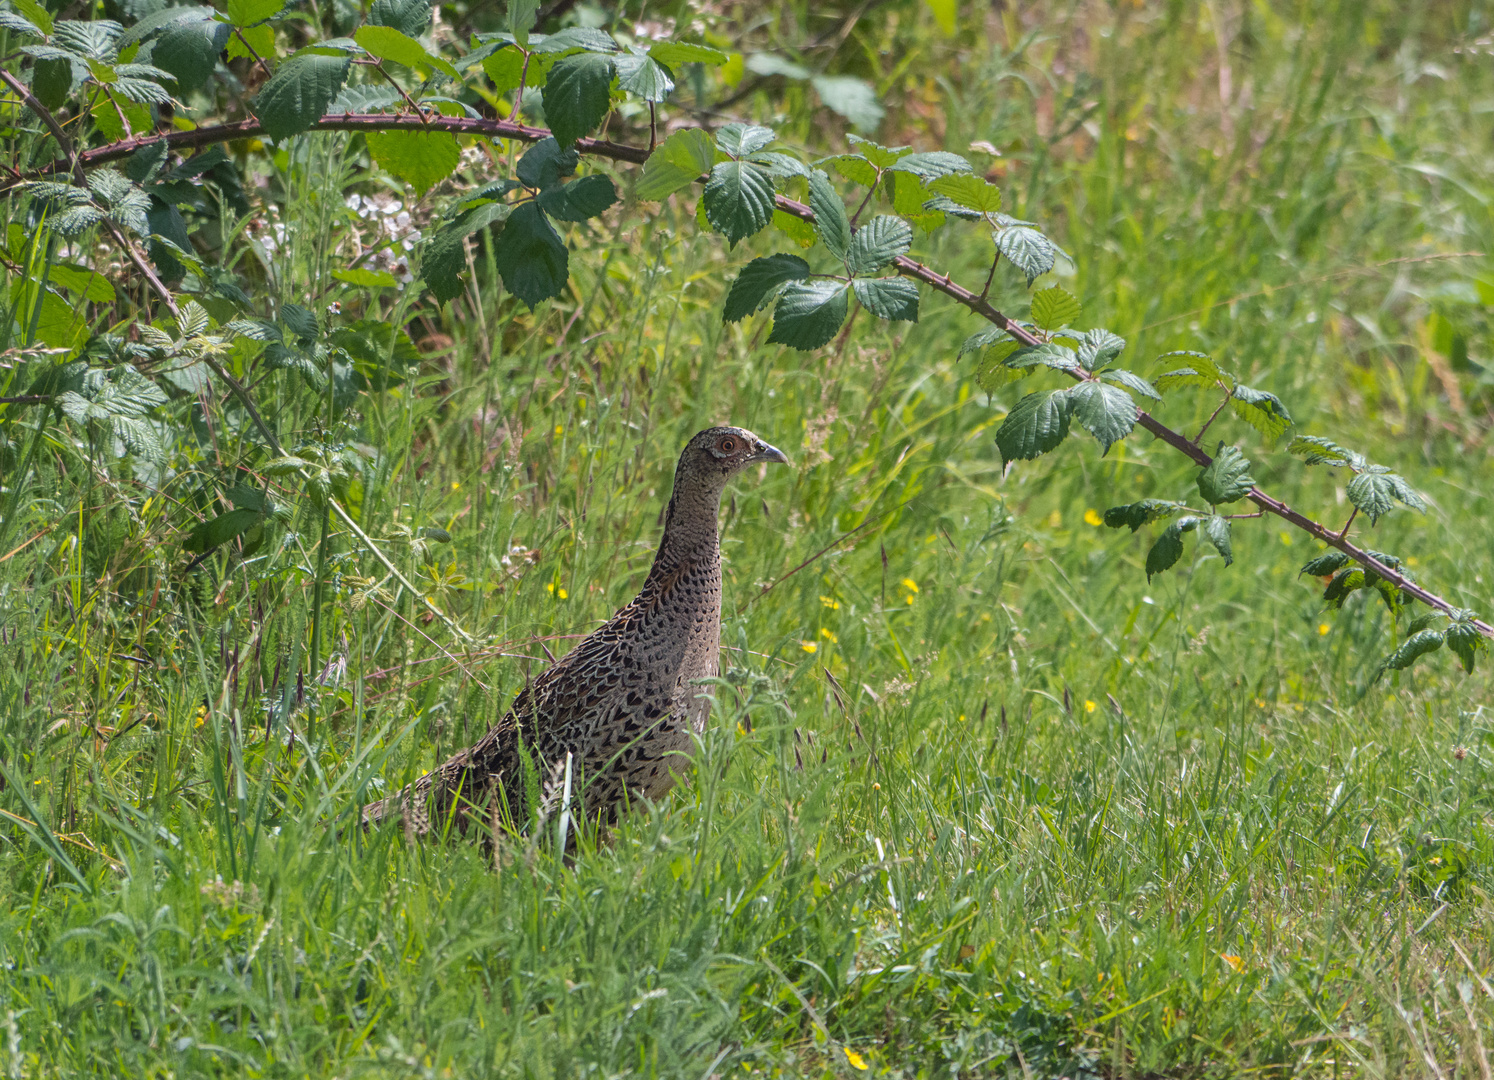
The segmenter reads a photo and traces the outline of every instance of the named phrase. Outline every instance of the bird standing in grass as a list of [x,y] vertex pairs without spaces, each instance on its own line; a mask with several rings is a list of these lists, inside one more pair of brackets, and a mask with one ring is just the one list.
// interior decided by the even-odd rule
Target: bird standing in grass
[[[715,426],[692,437],[679,459],[661,541],[649,574],[638,596],[525,688],[502,719],[476,743],[399,792],[364,809],[364,825],[399,819],[410,836],[476,827],[490,837],[505,820],[522,826],[560,794],[560,775],[570,755],[573,794],[578,793],[587,818],[611,823],[632,799],[661,799],[674,785],[674,774],[693,749],[693,735],[704,731],[711,710],[709,692],[699,682],[719,674],[721,571],[717,520],[721,496],[728,481],[746,465],[761,462],[788,463],[784,454],[744,428]],[[526,802],[537,778],[542,806],[532,809]]]

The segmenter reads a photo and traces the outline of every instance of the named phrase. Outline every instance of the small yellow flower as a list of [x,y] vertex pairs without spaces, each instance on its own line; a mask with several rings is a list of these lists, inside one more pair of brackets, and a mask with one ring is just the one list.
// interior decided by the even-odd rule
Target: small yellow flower
[[1103,525],[1103,519],[1097,510],[1091,508],[1086,510],[1084,517],[1085,522],[1091,526],[1097,527]]
[[461,485],[459,481],[453,481],[451,485],[451,490],[456,491],[460,489]]
[[552,582],[546,584],[547,591],[553,594],[555,591],[556,585]]
[[1221,954],[1221,959],[1237,972],[1243,973],[1245,969],[1245,962],[1241,956],[1232,954]]
[[1318,632],[1320,636],[1325,636],[1329,633],[1331,628],[1329,624],[1325,623],[1320,623],[1318,627]]
[[1293,543],[1293,539],[1290,533],[1283,530],[1278,533],[1278,538],[1284,546],[1290,547]]
[[568,591],[564,588],[559,588],[556,594],[560,600],[564,600],[568,598]]
[[838,643],[838,638],[836,634],[827,628],[821,628],[820,632],[820,636],[831,643]]
[[818,643],[811,641],[801,641],[801,648],[804,652],[812,654],[818,651]]
[[1092,713],[1096,710],[1097,706],[1096,702],[1086,699],[1084,705],[1086,713]]
[[205,723],[207,716],[207,707],[205,704],[198,706],[195,716],[195,722],[194,727],[202,727]]
[[843,1048],[846,1057],[850,1065],[854,1068],[860,1071],[867,1071],[869,1066],[861,1055],[848,1046]]
[[959,722],[965,722],[967,718],[965,714],[960,714],[958,718]]
[[831,597],[822,595],[819,598],[823,606],[833,610],[837,610],[841,607],[840,602]]
[[564,426],[557,424],[554,429],[554,434],[557,436],[561,436],[564,432]]
[[910,578],[905,578],[900,581],[902,586],[912,593],[916,594],[919,592],[919,588],[916,582]]

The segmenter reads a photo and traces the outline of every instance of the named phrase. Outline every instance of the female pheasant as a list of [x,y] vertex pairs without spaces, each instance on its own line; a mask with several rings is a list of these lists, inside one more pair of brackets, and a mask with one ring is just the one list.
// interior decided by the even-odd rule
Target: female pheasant
[[673,772],[693,750],[692,733],[703,732],[710,713],[709,692],[698,683],[719,673],[721,574],[717,521],[721,496],[728,481],[745,466],[759,462],[788,463],[784,454],[744,428],[716,427],[698,433],[687,444],[679,460],[660,545],[646,581],[637,597],[519,693],[508,712],[476,743],[399,792],[364,809],[364,825],[399,819],[411,836],[443,831],[451,824],[464,834],[474,825],[486,837],[504,819],[522,825],[529,820],[525,756],[539,774],[543,806],[553,801],[568,754],[572,765],[572,787],[590,820],[613,821],[630,800],[662,798],[674,784]]

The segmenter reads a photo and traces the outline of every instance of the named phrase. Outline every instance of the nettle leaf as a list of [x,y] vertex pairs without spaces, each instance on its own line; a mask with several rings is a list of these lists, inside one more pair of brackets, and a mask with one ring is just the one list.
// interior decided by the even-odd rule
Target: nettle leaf
[[953,174],[972,172],[972,167],[966,159],[958,155],[942,151],[907,154],[900,156],[890,163],[889,167],[894,170],[913,174],[925,183]]
[[730,123],[719,129],[716,135],[717,146],[729,155],[739,158],[762,150],[774,141],[776,134],[772,129],[757,125],[737,123]]
[[1079,317],[1082,309],[1078,299],[1059,286],[1053,286],[1033,294],[1031,301],[1031,316],[1034,324],[1046,330],[1054,330],[1070,324]]
[[370,24],[391,27],[408,37],[415,38],[425,33],[432,23],[432,7],[428,0],[374,0],[369,17]]
[[1236,501],[1245,497],[1256,484],[1249,471],[1251,463],[1238,448],[1220,443],[1213,461],[1198,474],[1197,483],[1200,494],[1209,504],[1215,506]]
[[1417,511],[1425,510],[1425,501],[1399,476],[1386,470],[1381,466],[1370,466],[1368,471],[1358,473],[1348,485],[1347,494],[1350,501],[1359,511],[1369,515],[1373,524],[1393,507],[1393,501],[1399,501]]
[[816,169],[809,175],[809,204],[815,215],[817,229],[821,241],[829,252],[838,259],[844,259],[850,246],[851,236],[849,220],[844,203],[823,171]]
[[1026,226],[1014,226],[999,230],[994,235],[994,242],[1002,255],[1025,275],[1029,286],[1038,277],[1052,270],[1055,263],[1057,248],[1046,236],[1036,229]]
[[[1123,351],[1126,345],[1125,339],[1105,329],[1098,328],[1087,331],[1080,340],[1078,351],[1080,362],[1086,371],[1093,371],[1110,363]],[[1157,397],[1155,390],[1150,390],[1150,396]]]
[[690,63],[702,63],[714,66],[719,66],[728,62],[729,56],[726,52],[701,44],[678,41],[664,41],[651,44],[647,54],[662,64],[675,65]]
[[1197,516],[1188,515],[1170,523],[1148,553],[1145,568],[1149,582],[1155,575],[1173,567],[1184,553],[1184,547],[1181,537],[1184,532],[1192,531],[1198,527],[1199,521]]
[[884,320],[918,322],[919,291],[915,282],[896,276],[879,278],[854,278],[853,287],[858,300],[871,313]]
[[351,57],[344,53],[331,54],[305,51],[284,60],[254,100],[253,107],[266,135],[273,140],[280,141],[310,129],[335,99],[351,68]]
[[736,322],[762,308],[780,287],[791,281],[807,280],[811,272],[809,264],[803,259],[791,254],[776,254],[770,256],[754,259],[743,268],[729,290],[723,310],[723,322]]
[[1025,346],[1015,351],[1007,362],[1008,366],[1014,368],[1028,368],[1043,365],[1068,373],[1078,372],[1079,364],[1077,354],[1072,350],[1055,342],[1048,342],[1030,346]]
[[717,163],[713,168],[702,201],[705,216],[713,228],[727,238],[731,246],[765,228],[771,220],[775,202],[772,180],[756,165],[739,161]]
[[508,217],[494,247],[494,258],[506,289],[533,309],[541,301],[561,295],[568,277],[568,250],[551,223],[533,201],[517,206]]
[[1082,426],[1092,434],[1101,445],[1103,457],[1114,443],[1124,438],[1134,427],[1138,418],[1138,411],[1134,401],[1124,390],[1098,382],[1083,382],[1062,392],[1073,401],[1072,411]]
[[553,187],[541,193],[537,200],[541,208],[554,219],[571,222],[581,222],[600,215],[617,201],[616,189],[611,180],[604,176],[593,174],[578,179],[560,187]]
[[700,129],[686,129],[674,133],[657,146],[644,165],[635,193],[640,200],[660,201],[691,184],[711,170],[715,160],[715,147],[708,133]]
[[543,191],[562,182],[563,178],[573,174],[579,161],[579,155],[574,148],[561,149],[560,144],[551,136],[536,143],[521,156],[516,168],[518,179],[527,187]]
[[447,132],[404,131],[366,132],[365,139],[371,158],[391,174],[414,187],[421,196],[456,170],[460,160],[460,149],[456,136]]
[[774,309],[774,323],[767,342],[787,345],[805,351],[820,347],[830,340],[845,320],[848,311],[847,282],[832,280],[791,281],[786,285]]
[[1444,642],[1444,631],[1428,629],[1412,635],[1382,663],[1375,675],[1376,680],[1387,670],[1402,670],[1408,668],[1418,659],[1441,648]]
[[980,177],[969,173],[953,173],[935,179],[929,185],[929,189],[936,194],[945,197],[958,206],[981,214],[998,212],[1001,206],[1001,193],[999,188]]
[[857,129],[866,130],[875,129],[885,114],[885,110],[879,102],[873,87],[863,79],[852,76],[813,75],[810,81],[821,101],[827,108],[841,116]]
[[669,67],[650,56],[627,53],[616,56],[615,64],[619,86],[622,90],[649,101],[657,103],[665,101],[675,88],[674,74]]
[[1231,405],[1235,413],[1257,430],[1268,443],[1272,443],[1292,427],[1294,422],[1282,403],[1274,394],[1237,384],[1234,388],[1231,400]]
[[1180,504],[1163,500],[1145,499],[1136,503],[1108,508],[1103,517],[1104,524],[1108,527],[1116,529],[1128,526],[1133,533],[1144,525],[1176,513],[1185,508]]
[[1216,514],[1203,519],[1203,535],[1212,544],[1223,558],[1225,567],[1232,565],[1233,561],[1231,538],[1232,523],[1229,519]]
[[1330,551],[1309,561],[1299,570],[1299,574],[1309,574],[1316,577],[1328,576],[1348,565],[1353,561],[1348,555],[1337,551]]
[[616,71],[614,60],[609,55],[587,52],[564,57],[552,68],[542,91],[543,108],[554,137],[562,145],[568,147],[598,126],[610,108],[610,87]]
[[880,270],[910,250],[913,234],[911,226],[901,218],[888,215],[878,215],[857,230],[851,240],[846,259],[851,274],[869,274]]
[[1470,615],[1465,618],[1454,622],[1444,631],[1444,640],[1449,649],[1457,655],[1466,673],[1472,675],[1475,667],[1476,653],[1490,649],[1489,640],[1476,628]]
[[[1100,373],[1100,378],[1124,387],[1133,392],[1154,400],[1162,400],[1161,396],[1155,387],[1144,378],[1128,370],[1122,369],[1108,369]],[[1080,355],[1082,364],[1083,351]]]
[[996,443],[1002,455],[1004,464],[1016,460],[1035,459],[1059,446],[1069,433],[1073,399],[1058,391],[1041,391],[1024,396],[1007,415],[996,435]]

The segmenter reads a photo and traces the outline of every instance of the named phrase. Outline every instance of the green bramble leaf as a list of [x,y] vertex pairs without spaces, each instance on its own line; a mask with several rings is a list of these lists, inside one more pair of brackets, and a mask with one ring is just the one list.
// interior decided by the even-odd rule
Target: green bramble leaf
[[541,301],[561,295],[568,277],[568,250],[551,223],[534,202],[520,204],[512,211],[494,246],[494,258],[506,289],[533,309]]
[[227,0],[226,11],[229,21],[234,27],[244,29],[253,27],[279,16],[285,8],[285,0]]
[[817,229],[822,243],[831,254],[838,259],[844,259],[850,246],[851,236],[849,220],[843,201],[830,183],[828,176],[821,170],[816,169],[809,176],[809,204],[815,215]]
[[766,227],[772,218],[775,196],[772,182],[762,170],[753,164],[739,161],[717,163],[712,170],[702,200],[705,216],[713,228],[724,236],[732,246]]
[[737,123],[729,123],[717,131],[716,144],[721,150],[735,158],[741,158],[764,149],[775,140],[776,135],[773,129],[757,125]]
[[1337,551],[1330,551],[1309,561],[1299,571],[1299,575],[1308,574],[1317,577],[1329,576],[1352,562],[1348,555]]
[[708,133],[698,128],[676,131],[657,146],[646,162],[636,188],[637,198],[649,201],[662,201],[674,193],[688,186],[710,171],[715,161],[715,147]]
[[988,325],[966,338],[959,351],[958,355],[959,359],[972,352],[981,352],[998,343],[1005,343],[1016,344],[1006,330],[993,325]]
[[570,222],[581,222],[600,215],[617,201],[616,190],[610,178],[592,173],[559,187],[553,187],[540,193],[537,200],[541,208],[553,219]]
[[330,54],[304,50],[282,62],[254,100],[253,107],[266,137],[280,141],[310,129],[325,112],[337,95],[351,68],[351,57],[345,53]]
[[610,35],[599,29],[581,26],[570,26],[552,34],[535,36],[533,47],[534,54],[573,54],[579,50],[602,54],[611,54],[619,52],[619,45]]
[[995,213],[1001,209],[1001,190],[978,176],[968,173],[953,173],[938,178],[929,183],[929,189],[936,194],[947,198],[958,206],[980,213]]
[[[1078,351],[1080,362],[1084,369],[1092,372],[1110,363],[1124,350],[1126,343],[1124,339],[1105,329],[1097,329],[1088,330],[1080,340]],[[1149,396],[1158,397],[1150,383],[1146,383]]]
[[1138,411],[1134,401],[1124,390],[1099,382],[1081,382],[1061,392],[1072,400],[1072,412],[1082,426],[1092,434],[1101,445],[1103,457],[1114,444],[1130,433],[1138,420]]
[[847,254],[847,264],[852,274],[869,274],[880,270],[911,250],[912,227],[900,217],[879,214],[857,230],[852,238]]
[[438,70],[453,80],[460,81],[459,74],[449,61],[431,54],[418,42],[393,27],[366,24],[354,33],[354,40],[375,58],[390,60],[412,69],[427,68]]
[[353,286],[365,288],[388,288],[397,287],[399,283],[388,271],[377,271],[365,268],[332,270],[332,278]]
[[579,155],[574,148],[561,149],[560,144],[551,136],[536,143],[521,156],[516,168],[517,177],[524,186],[543,191],[561,183],[564,178],[573,174],[579,161]]
[[945,213],[929,206],[931,192],[915,174],[889,170],[883,177],[882,189],[884,196],[890,200],[895,213],[926,233],[931,232],[943,225],[946,219]]
[[217,19],[212,8],[183,8],[179,16],[163,27],[156,36],[151,55],[151,63],[167,72],[175,79],[180,93],[196,89],[210,78],[217,66],[220,54],[227,45],[232,28]]
[[1365,571],[1357,567],[1347,567],[1335,573],[1324,591],[1323,600],[1332,609],[1340,608],[1351,592],[1365,587],[1367,583]]
[[1292,427],[1293,421],[1280,399],[1268,392],[1237,384],[1234,388],[1231,400],[1231,406],[1235,413],[1257,430],[1268,443],[1272,443]]
[[1069,432],[1073,399],[1059,391],[1040,391],[1024,396],[1010,411],[996,434],[996,443],[1002,455],[1004,464],[1016,460],[1030,460],[1049,452],[1061,444]]
[[911,155],[911,148],[907,146],[885,147],[875,142],[854,134],[847,135],[850,144],[876,168],[886,169],[902,158]]
[[803,351],[815,349],[828,342],[844,322],[848,311],[847,282],[832,280],[790,281],[784,288],[775,306],[772,331],[767,339],[769,343],[784,344]]
[[1055,330],[1070,324],[1080,316],[1081,308],[1078,299],[1059,286],[1053,286],[1033,294],[1031,301],[1031,315],[1033,323],[1044,330]]
[[[1124,387],[1132,392],[1159,401],[1163,399],[1155,387],[1145,379],[1128,370],[1122,369],[1108,369],[1101,372],[1098,377]],[[1083,355],[1081,350],[1081,364]]]
[[661,64],[672,66],[688,63],[701,63],[713,66],[719,66],[728,62],[729,56],[726,52],[701,44],[678,41],[663,41],[652,44],[648,50],[648,55]]
[[1057,248],[1046,236],[1036,229],[1026,226],[1012,226],[1000,230],[993,235],[997,250],[1025,275],[1028,286],[1038,277],[1052,270],[1056,258]]
[[392,175],[413,186],[422,197],[434,186],[455,171],[460,161],[460,149],[456,136],[449,132],[401,131],[365,132],[365,140],[373,160]]
[[1149,583],[1155,575],[1173,567],[1184,553],[1184,547],[1181,537],[1182,533],[1196,529],[1200,520],[1192,515],[1182,517],[1168,525],[1148,553],[1145,568]]
[[844,178],[864,187],[873,187],[878,181],[878,172],[875,166],[860,155],[847,154],[833,156],[822,160],[816,164],[830,166]]
[[1074,351],[1056,342],[1047,342],[1031,346],[1025,346],[1015,351],[1007,362],[1008,366],[1014,368],[1027,368],[1043,365],[1069,374],[1079,371],[1079,360]]
[[903,154],[888,165],[893,170],[913,174],[926,184],[941,177],[961,173],[972,173],[972,167],[966,159],[958,155],[943,151]]
[[728,293],[723,310],[723,322],[736,322],[761,309],[780,287],[792,281],[802,281],[809,277],[812,270],[806,261],[794,255],[781,253],[752,260],[739,273]]
[[1145,499],[1136,503],[1108,508],[1103,517],[1104,524],[1108,527],[1116,529],[1128,526],[1133,533],[1145,525],[1177,513],[1185,508],[1180,504],[1163,500]]
[[1011,368],[1004,362],[1018,349],[1018,342],[1009,338],[981,350],[981,358],[976,370],[977,384],[989,394],[1000,387],[1020,380],[1032,374],[1037,368]]
[[190,530],[182,545],[184,551],[192,553],[205,553],[244,534],[264,521],[264,515],[252,509],[233,509],[199,524]]
[[610,109],[610,87],[616,71],[612,56],[590,52],[584,52],[561,58],[551,70],[542,92],[544,114],[550,125],[553,136],[561,146],[569,147],[598,126]]
[[647,54],[623,53],[614,59],[620,89],[650,102],[663,103],[675,88],[674,74],[670,68]]
[[1192,386],[1207,388],[1214,387],[1222,382],[1226,389],[1232,388],[1233,382],[1210,357],[1203,353],[1186,350],[1180,350],[1163,354],[1157,358],[1159,362],[1184,355],[1193,361],[1190,365],[1173,367],[1152,379],[1163,392],[1179,387]]
[[1359,511],[1368,515],[1372,524],[1377,523],[1379,517],[1390,511],[1397,500],[1416,510],[1424,510],[1425,503],[1406,483],[1403,478],[1379,466],[1371,465],[1367,471],[1358,473],[1348,485],[1347,494],[1350,501]]
[[855,278],[852,284],[857,298],[864,307],[874,315],[884,320],[918,322],[919,292],[915,282],[896,276],[880,278]]
[[1445,642],[1449,649],[1457,655],[1466,673],[1471,675],[1474,671],[1477,652],[1489,650],[1489,639],[1483,635],[1473,623],[1472,613],[1464,613],[1464,617],[1453,622],[1444,633]]
[[1210,465],[1202,470],[1197,477],[1197,486],[1202,497],[1211,505],[1215,506],[1236,501],[1245,497],[1256,483],[1250,473],[1250,462],[1237,447],[1225,445],[1221,442],[1214,458]]
[[812,223],[778,209],[774,209],[772,217],[772,224],[775,229],[782,233],[802,249],[811,249],[818,240],[818,235]]
[[1403,670],[1411,666],[1417,659],[1441,648],[1444,643],[1444,631],[1428,629],[1412,635],[1381,664],[1375,675],[1376,681],[1387,670]]
[[1223,558],[1225,567],[1232,565],[1233,561],[1231,538],[1232,523],[1230,519],[1214,514],[1203,520],[1203,534],[1210,544],[1214,546]]
[[369,17],[369,22],[375,25],[390,27],[411,38],[415,38],[425,33],[432,23],[432,7],[428,0],[374,0]]
[[747,159],[763,167],[769,176],[777,180],[785,180],[793,177],[808,178],[811,170],[797,159],[783,153],[772,151],[763,151],[749,155]]
[[1357,471],[1367,468],[1368,462],[1362,455],[1342,447],[1328,439],[1315,436],[1296,436],[1287,447],[1289,453],[1303,457],[1306,465],[1327,465],[1331,467],[1345,466]]

